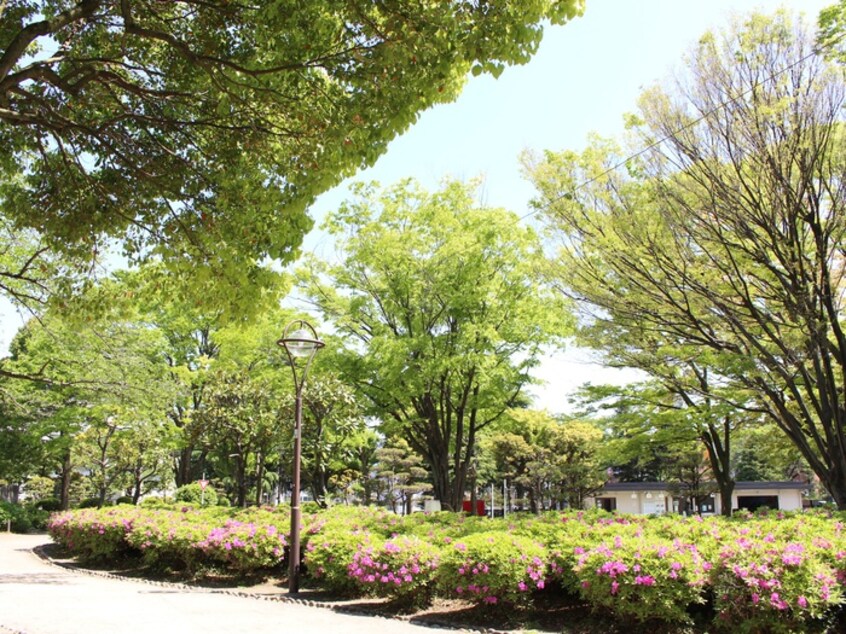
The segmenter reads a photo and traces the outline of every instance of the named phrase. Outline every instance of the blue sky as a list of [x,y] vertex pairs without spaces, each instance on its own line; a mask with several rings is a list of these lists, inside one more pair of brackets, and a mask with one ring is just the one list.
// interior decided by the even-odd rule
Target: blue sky
[[[622,132],[622,114],[634,111],[639,90],[669,75],[682,61],[685,54],[706,30],[727,25],[733,14],[741,15],[756,9],[771,12],[784,5],[803,12],[814,23],[821,8],[834,4],[835,0],[750,1],[744,0],[588,0],[585,15],[566,25],[547,29],[538,53],[527,65],[507,69],[497,80],[487,76],[471,78],[457,101],[424,112],[415,126],[394,141],[376,165],[350,180],[375,180],[387,184],[408,176],[416,177],[426,188],[435,189],[444,177],[483,178],[482,201],[489,206],[504,207],[524,215],[533,192],[530,184],[521,178],[518,158],[523,149],[538,150],[581,149],[590,131],[612,137]],[[548,355],[536,375],[547,383],[534,391],[537,405],[558,412],[568,410],[567,395],[582,382],[621,382],[634,378],[632,373],[604,369],[584,350],[573,349]],[[20,320],[8,303],[0,302],[0,355],[4,354]],[[349,181],[322,196],[311,210],[317,221],[346,197]],[[305,248],[325,256],[331,253],[331,243],[316,229],[306,238]]]

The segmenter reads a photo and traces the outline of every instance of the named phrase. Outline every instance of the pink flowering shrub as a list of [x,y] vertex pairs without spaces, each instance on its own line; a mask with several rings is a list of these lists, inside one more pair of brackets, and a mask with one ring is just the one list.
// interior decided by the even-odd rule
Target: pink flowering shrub
[[494,605],[504,601],[511,603],[529,603],[531,598],[530,592],[544,588],[547,570],[546,563],[547,552],[541,545],[526,537],[500,532],[475,533],[455,541],[444,549],[438,574],[440,592],[448,597],[461,598],[477,603]]
[[282,562],[287,541],[275,524],[258,525],[253,522],[241,522],[230,519],[225,522],[223,526],[214,528],[209,532],[204,539],[193,544],[213,560],[227,565],[237,572],[243,574],[254,572],[261,569],[279,566]]
[[185,512],[168,510],[147,511],[137,519],[132,530],[127,536],[127,541],[140,552],[146,565],[159,569],[183,570],[194,573],[201,565],[212,563],[203,551],[197,546],[215,526],[219,526],[219,522],[207,520],[202,513],[186,508]]
[[690,622],[688,607],[705,602],[704,591],[710,564],[701,557],[695,545],[679,541],[665,542],[643,537],[617,537],[580,553],[573,570],[578,578],[580,594],[593,605],[601,607],[623,618],[633,617],[641,621],[657,619],[673,622]]
[[[783,632],[822,629],[844,602],[846,579],[846,518],[839,514],[770,512],[763,516],[740,512],[736,518],[670,516],[647,518],[592,512],[547,513],[540,516],[515,515],[493,520],[446,513],[400,517],[379,508],[336,507],[305,515],[301,534],[306,573],[314,583],[337,593],[385,596],[407,602],[424,603],[433,592],[483,605],[528,604],[537,592],[568,592],[580,594],[593,608],[624,620],[653,620],[676,624],[713,617],[713,628],[729,632]],[[195,571],[210,566],[245,573],[281,565],[291,517],[287,508],[197,509],[187,504],[154,508],[120,507],[81,510],[54,515],[48,527],[53,538],[81,557],[102,560],[139,552],[149,565]]]
[[350,595],[360,594],[360,585],[355,577],[350,574],[350,568],[357,553],[381,544],[382,538],[364,529],[359,528],[351,530],[342,526],[331,525],[308,537],[304,550],[304,560],[307,574],[328,590]]
[[643,531],[641,523],[624,516],[616,517],[604,512],[572,513],[558,514],[541,523],[536,523],[529,528],[532,535],[546,546],[548,552],[549,580],[556,582],[566,591],[575,594],[579,593],[581,579],[574,569],[580,558],[591,546],[608,541],[612,542],[639,537]]
[[815,548],[812,542],[777,539],[758,538],[747,535],[740,535],[721,550],[718,563],[713,572],[714,598],[718,624],[730,632],[787,632],[804,631],[808,622],[820,620],[834,608],[843,602],[843,585],[838,579],[837,572],[814,552]]
[[140,513],[133,507],[120,506],[106,509],[85,509],[54,514],[48,521],[47,529],[54,541],[78,555],[81,559],[94,561],[114,559],[126,553],[129,547],[126,537]]
[[390,597],[400,602],[412,604],[419,606],[427,604],[432,598],[435,575],[437,570],[440,553],[439,549],[425,541],[415,537],[397,537],[380,543],[376,542],[361,544],[348,567],[348,573],[366,592],[381,596]]

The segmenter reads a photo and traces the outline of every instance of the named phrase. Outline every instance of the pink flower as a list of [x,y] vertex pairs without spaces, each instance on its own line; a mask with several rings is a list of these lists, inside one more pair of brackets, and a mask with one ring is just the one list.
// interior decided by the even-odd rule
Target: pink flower
[[776,609],[783,610],[787,609],[789,607],[787,603],[780,598],[779,594],[774,592],[770,597],[770,602]]
[[798,605],[802,608],[807,608],[808,604],[807,599],[803,596],[799,596],[797,600]]
[[616,595],[618,591],[619,585],[620,584],[616,581],[612,581],[611,588],[611,593],[612,595]]

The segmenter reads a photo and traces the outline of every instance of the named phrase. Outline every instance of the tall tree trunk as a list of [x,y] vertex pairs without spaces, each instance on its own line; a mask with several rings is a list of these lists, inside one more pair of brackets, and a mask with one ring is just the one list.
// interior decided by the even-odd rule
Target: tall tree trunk
[[261,455],[259,453],[258,462],[257,476],[256,491],[256,495],[255,502],[256,506],[261,506],[262,502],[263,484],[265,470],[263,462],[261,459]]
[[192,481],[191,467],[193,451],[193,446],[188,446],[181,449],[176,459],[175,472],[175,483],[177,488],[187,485]]
[[69,498],[71,474],[72,470],[70,448],[68,448],[62,460],[61,469],[60,505],[61,510],[67,510],[69,507]]
[[731,420],[727,415],[722,422],[722,438],[720,431],[713,425],[709,423],[701,438],[706,447],[711,469],[719,491],[721,503],[721,515],[728,517],[732,512],[732,498],[735,482],[731,474],[731,446],[730,442]]
[[246,475],[246,469],[245,460],[239,455],[236,459],[236,496],[237,494],[236,506],[243,508],[247,508],[248,489]]

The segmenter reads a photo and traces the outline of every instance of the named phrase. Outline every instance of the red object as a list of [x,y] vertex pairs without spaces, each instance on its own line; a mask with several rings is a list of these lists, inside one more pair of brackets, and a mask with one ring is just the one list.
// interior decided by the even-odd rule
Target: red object
[[[480,499],[476,501],[476,515],[481,516],[485,516],[486,514],[485,501]],[[462,508],[463,512],[470,514],[472,513],[471,501],[465,500],[462,504]]]
[[207,486],[209,483],[209,481],[207,480],[202,479],[198,481],[199,487],[200,485],[201,490],[204,490]]

